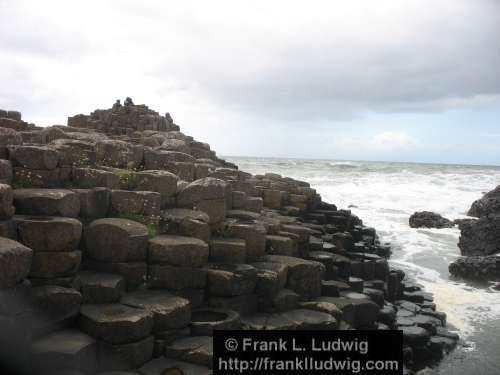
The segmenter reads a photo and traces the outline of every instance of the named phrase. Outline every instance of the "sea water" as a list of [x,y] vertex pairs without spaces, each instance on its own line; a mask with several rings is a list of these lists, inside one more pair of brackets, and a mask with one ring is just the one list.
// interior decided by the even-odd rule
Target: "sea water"
[[426,210],[436,212],[451,220],[466,217],[466,213],[473,201],[500,184],[500,167],[382,162],[311,160],[267,158],[229,157],[226,160],[236,163],[242,170],[255,174],[272,172],[309,182],[327,202],[334,203],[340,208],[349,209],[361,218],[365,224],[376,228],[382,242],[389,242],[394,250],[390,261],[392,266],[404,270],[407,275],[422,284],[426,290],[433,293],[438,309],[447,314],[449,327],[460,335],[464,342],[441,362],[436,371],[441,374],[462,374],[493,375],[500,374],[500,291],[496,291],[489,285],[479,285],[450,279],[447,265],[461,255],[457,246],[459,234],[458,228],[444,229],[414,229],[409,227],[408,220],[412,212]]

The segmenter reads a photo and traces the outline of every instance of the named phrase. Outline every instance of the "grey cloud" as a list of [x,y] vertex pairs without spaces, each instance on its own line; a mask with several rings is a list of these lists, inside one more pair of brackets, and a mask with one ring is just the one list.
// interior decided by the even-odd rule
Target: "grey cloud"
[[440,111],[498,104],[500,92],[500,2],[494,0],[392,1],[318,1],[307,5],[287,1],[265,2],[222,1],[213,3],[156,1],[145,3],[126,1],[115,3],[88,1],[77,6],[62,2],[40,2],[32,1],[0,2],[0,61],[2,65],[0,96],[0,106],[17,102],[34,115],[49,117],[54,108],[47,103],[59,100],[58,106],[72,110],[78,102],[89,102],[89,98],[114,96],[119,89],[131,90],[130,95],[153,93],[167,100],[178,94],[194,105],[210,106],[253,118],[271,118],[282,121],[323,120],[350,120],[367,112]]

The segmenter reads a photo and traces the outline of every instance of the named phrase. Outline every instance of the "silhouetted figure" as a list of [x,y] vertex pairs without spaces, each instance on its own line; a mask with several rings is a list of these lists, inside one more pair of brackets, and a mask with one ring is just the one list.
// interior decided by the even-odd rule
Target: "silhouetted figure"
[[124,105],[126,106],[130,106],[134,105],[134,104],[131,98],[129,97],[128,96],[125,100]]
[[121,101],[118,99],[117,99],[113,106],[113,108],[119,108],[123,105],[121,105]]

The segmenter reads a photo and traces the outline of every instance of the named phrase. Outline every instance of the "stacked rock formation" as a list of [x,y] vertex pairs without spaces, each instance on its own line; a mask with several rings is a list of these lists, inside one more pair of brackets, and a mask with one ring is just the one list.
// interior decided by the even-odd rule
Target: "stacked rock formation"
[[458,259],[449,265],[449,270],[452,275],[468,279],[483,281],[500,281],[500,185],[493,190],[487,193],[481,198],[474,202],[468,212],[468,215],[478,219],[471,219],[459,220],[458,223],[461,233],[460,239],[458,245],[464,257]]
[[219,329],[403,329],[406,366],[417,369],[439,358],[456,345],[457,337],[445,329],[446,316],[437,311],[431,297],[418,286],[404,280],[403,272],[390,269],[387,260],[390,250],[379,242],[375,231],[350,212],[324,202],[308,183],[274,174],[252,175],[219,158],[210,146],[183,134],[168,113],[162,116],[143,105],[135,105],[128,99],[125,104],[68,118],[68,126],[37,127],[23,122],[19,113],[0,111],[0,244],[0,322],[3,335],[0,347],[20,354],[11,358],[10,365],[39,373],[71,370],[73,374],[94,374],[125,370],[128,374],[211,373],[213,331]]

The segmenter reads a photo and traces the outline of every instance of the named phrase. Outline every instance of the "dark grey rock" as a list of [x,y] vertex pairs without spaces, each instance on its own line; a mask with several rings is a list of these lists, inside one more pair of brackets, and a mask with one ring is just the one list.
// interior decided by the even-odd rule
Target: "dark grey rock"
[[475,201],[470,208],[467,214],[469,216],[478,217],[487,216],[491,214],[500,214],[500,186],[498,186],[491,191],[487,193],[481,198]]
[[13,287],[27,277],[31,267],[33,252],[32,250],[16,241],[9,239],[0,237],[0,289]]
[[148,290],[128,293],[122,298],[121,303],[130,306],[147,310],[153,314],[154,321],[153,332],[160,332],[172,329],[177,329],[185,327],[189,324],[191,317],[191,308],[188,300],[170,294],[164,291]]
[[153,326],[153,314],[148,311],[119,304],[102,304],[98,305],[83,305],[81,308],[79,324],[81,330],[94,337],[105,341],[112,344],[119,344],[132,343],[145,338],[151,333]]
[[454,226],[453,222],[445,218],[438,214],[432,212],[426,211],[422,211],[420,212],[416,212],[410,216],[409,223],[410,227],[415,228],[450,228]]

